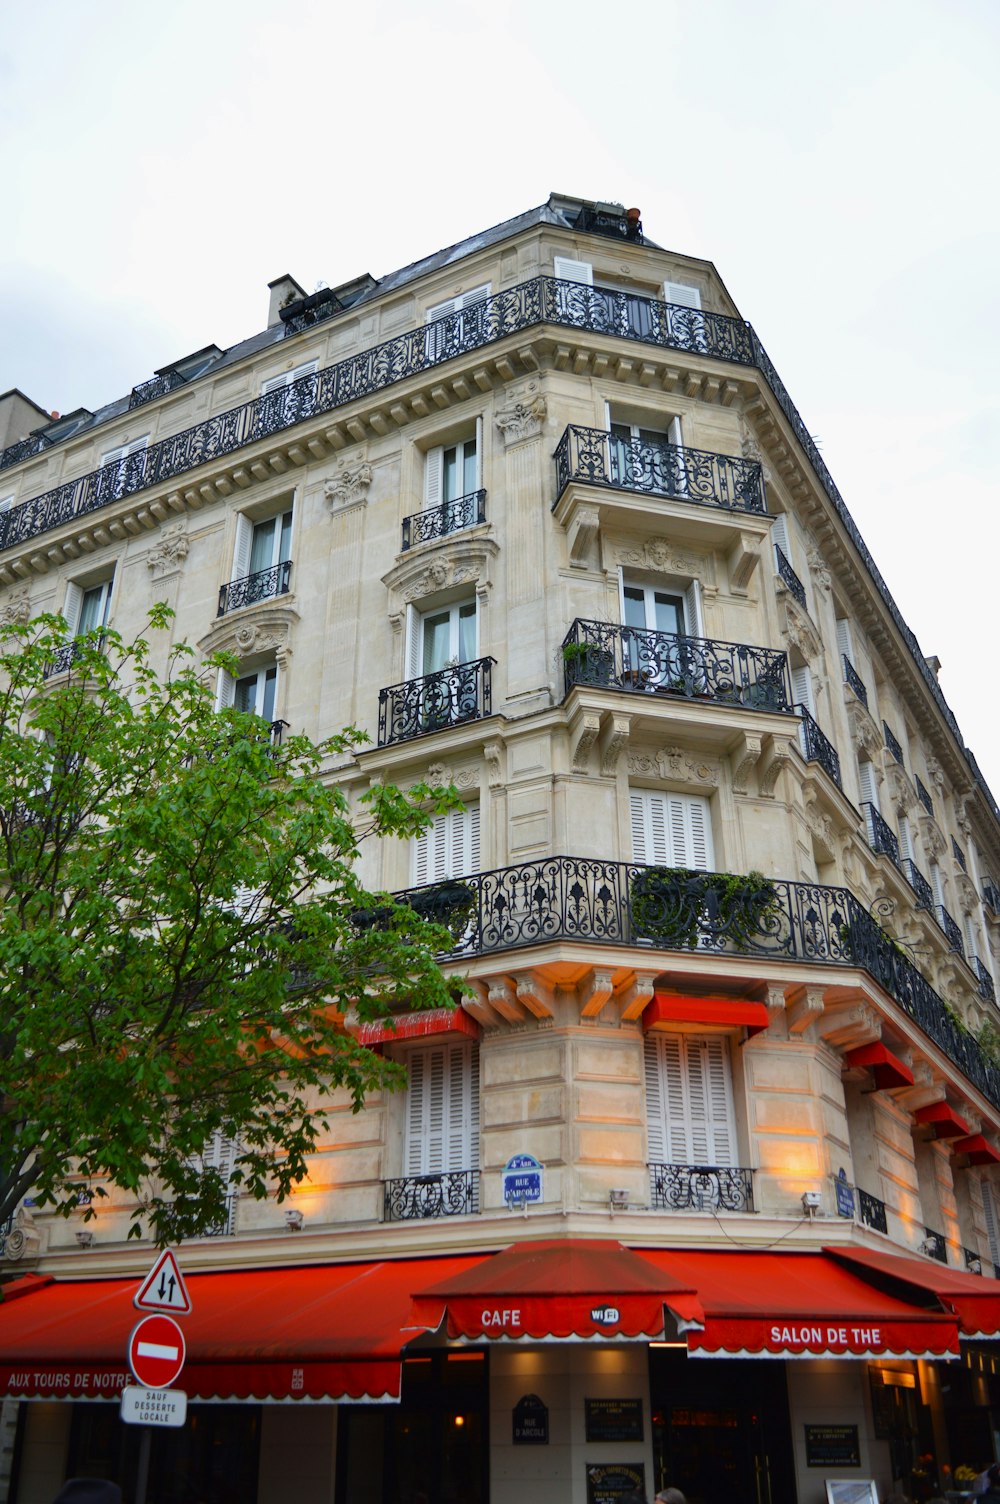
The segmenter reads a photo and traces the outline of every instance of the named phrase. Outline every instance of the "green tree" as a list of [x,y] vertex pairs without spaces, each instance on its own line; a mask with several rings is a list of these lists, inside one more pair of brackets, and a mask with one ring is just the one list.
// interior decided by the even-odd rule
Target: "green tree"
[[[364,837],[409,837],[455,799],[445,788],[375,786],[353,811],[328,771],[365,739],[351,728],[319,747],[300,735],[273,744],[271,728],[254,716],[215,709],[213,690],[185,644],[172,649],[166,671],[156,673],[146,637],[128,645],[112,630],[68,641],[61,617],[0,629],[0,1221],[27,1195],[69,1214],[85,1185],[98,1192],[109,1182],[135,1200],[131,1236],[148,1223],[159,1243],[209,1228],[219,1220],[227,1185],[217,1170],[204,1170],[199,1157],[216,1131],[239,1139],[235,1178],[244,1193],[281,1198],[301,1179],[334,1090],[348,1092],[356,1111],[372,1089],[400,1083],[401,1071],[343,1030],[345,1013],[370,1022],[393,1010],[452,1006],[458,984],[443,974],[435,957],[454,943],[449,932],[359,884],[354,863]],[[160,606],[151,615],[150,640],[172,614]]]

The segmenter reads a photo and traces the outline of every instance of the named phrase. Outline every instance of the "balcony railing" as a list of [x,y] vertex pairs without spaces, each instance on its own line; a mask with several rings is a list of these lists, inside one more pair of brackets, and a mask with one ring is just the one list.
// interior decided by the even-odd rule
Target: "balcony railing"
[[1000,915],[1000,892],[991,881],[984,881],[982,893],[984,902],[994,914]]
[[801,733],[803,754],[807,761],[818,763],[838,787],[842,788],[841,771],[839,755],[836,749],[804,705],[795,705],[795,712],[802,717]]
[[575,685],[587,685],[639,693],[707,700],[759,710],[792,713],[792,703],[786,654],[779,650],[578,619],[572,625],[562,645],[566,694]]
[[331,289],[321,289],[317,292],[296,300],[279,311],[279,316],[284,326],[285,336],[301,332],[317,323],[324,321],[336,313],[343,311],[344,306]]
[[883,722],[883,732],[885,744],[896,763],[900,765],[904,763],[903,753],[901,745],[896,737],[884,720]]
[[133,387],[129,398],[128,407],[129,411],[167,394],[184,383],[185,379],[177,370],[165,373]]
[[712,1211],[753,1212],[753,1169],[726,1166],[650,1163],[650,1203],[653,1208],[674,1211]]
[[967,1247],[963,1247],[963,1251],[964,1266],[966,1271],[977,1275],[984,1275],[984,1265],[982,1257],[974,1250]]
[[915,777],[915,783],[916,791],[920,802],[928,814],[933,816],[933,804],[932,797],[930,793],[919,777]]
[[876,807],[868,802],[864,802],[861,807],[866,817],[868,829],[869,843],[874,853],[887,856],[896,866],[900,868],[900,859],[898,838]]
[[858,1221],[863,1225],[877,1231],[884,1233],[888,1233],[888,1226],[885,1202],[857,1186]]
[[218,1220],[202,1230],[201,1236],[210,1237],[231,1236],[235,1234],[236,1208],[236,1194],[230,1194],[225,1197],[223,1210]]
[[868,694],[865,686],[848,656],[842,655],[843,661],[845,682],[849,686],[856,697],[868,709]]
[[931,1258],[943,1264],[947,1264],[947,1244],[944,1235],[932,1229],[925,1227],[925,1234],[923,1251]]
[[807,609],[807,600],[805,588],[779,544],[774,544],[778,575],[786,587],[803,609]]
[[412,547],[485,522],[486,491],[481,489],[440,505],[411,515],[403,519],[401,552]]
[[967,863],[965,855],[962,849],[952,835],[951,840],[951,846],[953,857],[963,872],[967,872]]
[[938,904],[935,916],[948,941],[950,949],[964,956],[964,946],[961,928],[945,907],[946,906]]
[[578,231],[641,242],[643,238],[641,221],[637,218],[629,219],[627,215],[619,215],[586,204],[576,219],[574,227]]
[[557,498],[570,482],[635,492],[674,499],[693,504],[764,515],[766,511],[761,464],[748,459],[726,456],[663,442],[614,436],[605,430],[571,425],[564,432],[555,451]]
[[928,880],[912,860],[907,858],[902,861],[902,870],[918,900],[917,907],[926,910],[933,914],[935,905],[932,887]]
[[479,1213],[479,1173],[477,1169],[436,1173],[391,1179],[384,1182],[383,1221],[392,1222]]
[[[769,878],[763,890],[748,888],[738,903],[713,904],[704,874],[580,857],[554,856],[544,860],[462,877],[473,896],[461,935],[448,956],[466,957],[527,948],[555,941],[693,953],[704,959],[727,954],[864,970],[994,1105],[1000,1108],[1000,1069],[982,1052],[974,1037],[951,1016],[938,992],[848,889]],[[431,890],[424,887],[404,894],[408,901]]]
[[383,747],[468,722],[485,718],[492,714],[492,667],[497,661],[490,656],[474,661],[448,667],[430,674],[382,689],[379,696],[378,746]]
[[288,593],[292,561],[289,560],[230,582],[220,587],[217,615],[221,617],[229,612]]
[[996,998],[995,988],[992,976],[983,961],[977,956],[970,956],[969,962],[977,977],[977,990],[981,998],[986,1001],[995,1002]]

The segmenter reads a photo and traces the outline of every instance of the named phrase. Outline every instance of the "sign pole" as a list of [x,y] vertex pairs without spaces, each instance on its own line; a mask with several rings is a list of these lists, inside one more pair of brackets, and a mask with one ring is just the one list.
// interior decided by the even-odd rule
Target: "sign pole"
[[151,1446],[151,1428],[144,1426],[141,1430],[136,1485],[135,1504],[146,1504]]

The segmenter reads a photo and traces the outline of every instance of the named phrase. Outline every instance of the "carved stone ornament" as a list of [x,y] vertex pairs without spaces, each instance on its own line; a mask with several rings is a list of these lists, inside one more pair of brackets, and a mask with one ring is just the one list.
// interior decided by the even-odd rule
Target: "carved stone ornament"
[[944,855],[947,849],[947,843],[934,818],[926,813],[920,816],[918,822],[921,840],[924,848],[930,858],[935,859]]
[[0,625],[6,626],[25,625],[30,619],[30,600],[28,588],[23,589],[7,598],[0,607]]
[[492,584],[492,565],[499,552],[497,543],[489,537],[467,538],[452,536],[442,540],[431,550],[424,550],[415,558],[406,556],[381,579],[390,592],[390,619],[399,609],[399,603],[418,603],[457,586],[468,585],[475,593],[482,607],[487,604]]
[[502,788],[503,784],[503,773],[504,747],[501,741],[492,741],[485,744],[483,750],[487,768],[488,785],[492,789]]
[[963,914],[971,914],[977,910],[979,902],[979,896],[975,885],[966,873],[960,871],[955,874],[954,880],[960,908]]
[[425,773],[418,781],[433,786],[453,786],[460,789],[468,789],[479,785],[478,769],[471,764],[458,768],[446,763],[438,761],[428,765]]
[[506,446],[528,439],[537,437],[541,434],[547,413],[547,404],[544,396],[539,394],[524,401],[517,401],[511,406],[497,412],[495,419],[496,426],[501,431]]
[[224,620],[198,642],[198,647],[206,656],[218,652],[229,653],[240,659],[254,657],[273,656],[281,668],[291,655],[290,637],[292,628],[299,620],[299,614],[292,606],[284,606],[270,601],[249,609],[238,622]]
[[886,778],[890,799],[894,809],[901,815],[906,815],[917,802],[916,791],[904,768],[893,759],[889,759],[886,766]]
[[653,572],[694,577],[699,578],[703,584],[714,587],[715,583],[714,561],[711,557],[678,548],[668,539],[661,537],[619,547],[615,551],[615,561],[624,566],[643,569]]
[[763,478],[767,483],[772,481],[772,473],[767,465],[765,456],[755,434],[746,421],[742,416],[740,422],[740,444],[742,457],[761,464]]
[[837,845],[836,833],[830,816],[821,809],[814,792],[811,797],[807,794],[805,801],[805,818],[813,838],[814,844],[823,861],[835,860]]
[[159,541],[147,554],[146,563],[155,581],[179,572],[188,554],[190,545],[184,523],[180,523],[164,530]]
[[782,609],[781,631],[789,647],[796,649],[806,663],[815,662],[821,658],[823,647],[819,633],[807,612],[788,590],[780,576],[776,575],[775,581]]
[[848,721],[852,738],[858,750],[869,754],[874,768],[878,771],[880,767],[879,759],[883,745],[883,739],[878,727],[868,711],[858,700],[854,699],[847,702]]
[[945,778],[941,765],[933,755],[928,755],[926,761],[929,778],[940,798],[944,797]]
[[589,711],[583,714],[570,730],[571,746],[571,759],[573,771],[583,773],[587,771],[590,753],[597,740],[600,730],[600,715]]
[[807,559],[810,575],[815,588],[828,596],[832,589],[832,575],[823,558],[817,549],[809,548],[807,555]]
[[351,466],[345,465],[340,468],[335,476],[327,479],[324,485],[324,496],[330,508],[331,513],[338,513],[355,506],[365,505],[373,478],[373,471],[370,463],[364,462]]
[[760,758],[762,747],[762,737],[743,733],[741,747],[731,754],[733,793],[740,794],[747,794],[749,775]]
[[721,780],[721,769],[718,763],[696,758],[680,748],[665,747],[654,751],[644,752],[637,749],[628,751],[627,768],[630,775],[653,777],[669,782],[717,787]]

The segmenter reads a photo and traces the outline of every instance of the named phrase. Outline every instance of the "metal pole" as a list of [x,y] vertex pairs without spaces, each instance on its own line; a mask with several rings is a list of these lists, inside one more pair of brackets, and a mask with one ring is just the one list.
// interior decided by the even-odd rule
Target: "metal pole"
[[142,1427],[137,1472],[135,1499],[135,1504],[146,1504],[146,1498],[149,1469],[152,1431],[150,1427]]

